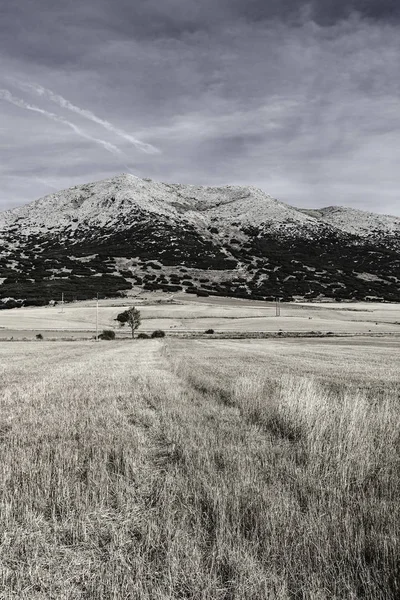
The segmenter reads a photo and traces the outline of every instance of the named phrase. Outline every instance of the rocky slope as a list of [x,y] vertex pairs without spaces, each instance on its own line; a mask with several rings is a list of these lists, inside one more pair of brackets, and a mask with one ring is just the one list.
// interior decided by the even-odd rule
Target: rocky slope
[[400,218],[369,213],[341,207],[333,207],[317,210],[297,209],[272,198],[257,188],[236,186],[206,187],[159,183],[125,174],[114,178],[75,187],[44,197],[29,204],[0,214],[0,297],[5,305],[43,303],[59,298],[63,291],[66,299],[93,297],[96,293],[111,295],[136,286],[143,289],[184,290],[201,294],[217,294],[258,298],[283,297],[354,299],[377,298],[400,301]]
[[399,249],[400,245],[400,218],[392,216],[379,214],[355,209],[337,206],[331,206],[317,210],[310,210],[302,211],[313,217],[342,231],[379,243],[383,242],[387,245]]

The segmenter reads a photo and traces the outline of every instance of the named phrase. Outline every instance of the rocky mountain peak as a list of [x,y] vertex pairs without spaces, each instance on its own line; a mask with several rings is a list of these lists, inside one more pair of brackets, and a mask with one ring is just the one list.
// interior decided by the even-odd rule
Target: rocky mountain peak
[[400,279],[400,218],[335,206],[318,209],[299,209],[284,203],[253,186],[203,186],[161,183],[124,173],[114,177],[73,187],[48,195],[29,204],[0,214],[0,299],[7,297],[23,303],[49,300],[67,285],[75,297],[92,297],[95,291],[111,293],[137,285],[146,289],[181,290],[256,298],[282,297],[358,299],[369,298],[397,299]]

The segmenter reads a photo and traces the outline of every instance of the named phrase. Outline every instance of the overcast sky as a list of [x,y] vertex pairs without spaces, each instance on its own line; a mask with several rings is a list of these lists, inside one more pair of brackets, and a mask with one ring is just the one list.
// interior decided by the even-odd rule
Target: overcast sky
[[0,4],[0,209],[9,208],[63,188],[127,172],[161,181],[211,185],[230,184],[257,185],[273,196],[297,206],[312,207],[339,205],[400,215],[400,4],[399,0],[61,0],[16,0]]

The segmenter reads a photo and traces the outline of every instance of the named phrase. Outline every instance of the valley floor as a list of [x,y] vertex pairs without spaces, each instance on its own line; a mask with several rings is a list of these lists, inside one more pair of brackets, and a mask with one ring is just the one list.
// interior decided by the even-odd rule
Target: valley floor
[[400,341],[375,339],[273,340],[188,340],[167,338],[163,340],[0,344],[0,524],[0,597],[31,600],[176,599],[256,600],[261,599],[396,599],[400,594],[399,424]]
[[[114,329],[119,337],[129,337],[129,331],[118,328],[115,319],[117,314],[132,304],[140,310],[142,323],[139,331],[150,333],[156,329],[162,329],[168,334],[199,334],[211,329],[220,334],[275,333],[282,332],[306,334],[311,332],[325,334],[374,334],[382,335],[395,334],[400,335],[400,304],[348,303],[323,303],[319,304],[281,303],[280,316],[276,317],[276,307],[274,303],[237,300],[230,298],[200,298],[186,294],[177,295],[172,302],[168,301],[168,295],[149,294],[148,298],[116,299],[100,300],[98,312],[99,333],[104,329]],[[0,311],[0,339],[34,339],[37,333],[41,333],[47,339],[59,339],[65,337],[90,339],[96,332],[96,304],[93,300],[66,304],[63,308],[59,305],[54,306],[19,308]]]

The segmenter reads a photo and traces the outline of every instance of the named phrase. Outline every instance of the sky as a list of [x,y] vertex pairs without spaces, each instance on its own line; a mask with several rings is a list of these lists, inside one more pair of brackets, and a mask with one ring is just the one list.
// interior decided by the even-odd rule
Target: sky
[[396,0],[194,0],[55,0],[0,1],[0,211],[74,185],[99,180],[125,172],[159,181],[207,185],[254,185],[288,204],[309,208],[339,205],[400,216],[400,2]]

